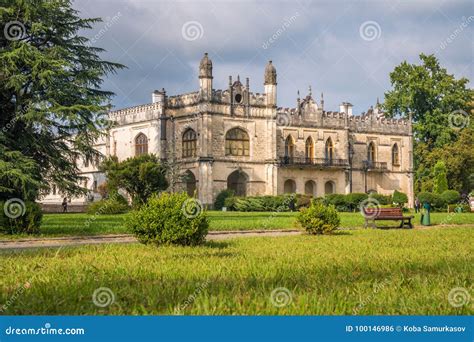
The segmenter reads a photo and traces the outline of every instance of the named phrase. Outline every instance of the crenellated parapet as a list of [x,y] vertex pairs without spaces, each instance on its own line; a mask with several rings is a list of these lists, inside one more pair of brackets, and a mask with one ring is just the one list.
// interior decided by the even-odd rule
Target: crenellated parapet
[[199,92],[189,92],[191,93],[179,94],[181,95],[171,96],[167,97],[166,106],[166,108],[181,108],[183,107],[195,105],[199,103],[201,99]]
[[317,128],[346,129],[356,132],[397,134],[404,135],[410,134],[411,130],[411,126],[409,120],[403,119],[395,119],[387,118],[381,115],[376,115],[371,113],[359,115],[349,115],[343,112],[329,111],[323,111],[319,120],[317,115],[313,118],[304,115],[304,113],[295,108],[283,108],[281,107],[277,109],[277,120],[280,125],[289,126],[295,126]]

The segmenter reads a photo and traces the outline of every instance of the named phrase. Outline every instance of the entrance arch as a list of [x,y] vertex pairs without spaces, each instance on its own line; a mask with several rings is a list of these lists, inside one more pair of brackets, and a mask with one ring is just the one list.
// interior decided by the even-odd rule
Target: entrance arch
[[245,196],[247,195],[247,191],[248,175],[244,172],[240,170],[236,170],[229,175],[227,179],[227,188],[233,190],[236,196]]
[[184,180],[187,194],[192,197],[195,193],[197,188],[196,184],[197,182],[195,177],[193,173],[189,170],[187,170],[184,175]]

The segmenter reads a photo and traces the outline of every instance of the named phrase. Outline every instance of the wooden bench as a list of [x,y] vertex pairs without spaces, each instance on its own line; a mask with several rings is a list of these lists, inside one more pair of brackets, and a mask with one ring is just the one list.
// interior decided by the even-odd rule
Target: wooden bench
[[371,208],[364,208],[363,213],[365,217],[365,228],[367,228],[369,224],[369,221],[372,221],[372,227],[377,229],[375,222],[376,221],[386,220],[401,221],[398,228],[403,228],[406,226],[409,228],[413,228],[411,221],[415,216],[404,216],[401,208],[375,208],[369,207]]

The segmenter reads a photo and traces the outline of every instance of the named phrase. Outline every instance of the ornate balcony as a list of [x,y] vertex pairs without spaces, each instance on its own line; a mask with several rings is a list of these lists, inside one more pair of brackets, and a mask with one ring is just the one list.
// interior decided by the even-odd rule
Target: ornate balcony
[[383,172],[387,170],[387,163],[385,162],[376,162],[368,160],[364,160],[363,162],[363,166],[364,170],[370,171],[374,171]]
[[294,157],[284,156],[280,158],[280,166],[308,167],[329,168],[344,168],[349,166],[348,160],[344,159],[338,159],[314,158]]

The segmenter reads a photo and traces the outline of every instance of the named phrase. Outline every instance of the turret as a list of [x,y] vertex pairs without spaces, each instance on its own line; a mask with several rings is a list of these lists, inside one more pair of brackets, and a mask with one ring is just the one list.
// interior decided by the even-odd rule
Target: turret
[[275,107],[277,99],[277,75],[275,67],[273,65],[271,59],[266,66],[265,70],[264,79],[264,83],[266,98],[266,103],[267,107]]
[[203,58],[201,59],[199,69],[200,94],[202,100],[206,101],[210,101],[212,96],[212,78],[213,80],[212,71],[212,62],[209,58],[207,53],[205,53]]

